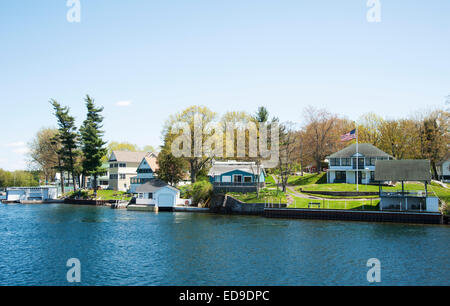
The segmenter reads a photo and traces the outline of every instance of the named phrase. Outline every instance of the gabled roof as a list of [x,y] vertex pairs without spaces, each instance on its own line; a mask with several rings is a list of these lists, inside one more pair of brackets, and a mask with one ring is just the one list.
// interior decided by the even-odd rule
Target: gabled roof
[[427,181],[427,182],[431,181],[430,160],[376,160],[375,180],[378,181]]
[[[392,156],[379,149],[371,144],[365,143],[360,143],[362,144],[358,144],[358,153],[363,155],[366,157],[391,157],[392,159]],[[356,144],[353,144],[327,157],[328,159],[331,158],[350,158],[354,155],[356,154]]]
[[[150,154],[151,153],[145,152],[139,152],[119,151],[113,151],[111,155],[109,160],[112,161],[123,162],[127,162],[140,163],[144,157]],[[111,159],[114,155],[115,159],[116,160],[111,160]]]
[[177,188],[171,186],[165,182],[158,179],[153,179],[141,185],[136,188],[136,192],[139,193],[152,193],[162,188],[167,187],[174,190],[179,191]]
[[142,160],[140,166],[139,164],[139,168],[144,160],[145,160],[148,165],[149,165],[153,172],[156,172],[159,168],[159,166],[157,162],[157,155],[154,155],[154,153],[150,153],[149,155],[145,156]]
[[[223,174],[232,171],[238,170],[252,174],[257,175],[258,173],[258,167],[255,162],[244,162],[230,161],[228,162],[214,162],[214,163],[208,174],[208,176],[214,176]],[[263,172],[264,172],[264,167],[260,165],[259,170]]]

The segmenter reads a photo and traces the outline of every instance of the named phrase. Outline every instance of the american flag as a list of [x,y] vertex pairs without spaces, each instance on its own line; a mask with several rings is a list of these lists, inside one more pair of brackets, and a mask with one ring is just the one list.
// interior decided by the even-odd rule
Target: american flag
[[341,140],[342,142],[349,141],[349,140],[356,139],[356,129],[352,130],[352,131],[341,136]]

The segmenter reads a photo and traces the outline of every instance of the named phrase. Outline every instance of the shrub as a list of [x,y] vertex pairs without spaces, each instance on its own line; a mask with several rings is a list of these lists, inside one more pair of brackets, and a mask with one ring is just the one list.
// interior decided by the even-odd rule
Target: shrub
[[213,187],[211,183],[207,181],[200,181],[193,184],[192,185],[192,195],[193,203],[194,205],[203,204],[209,199],[210,199],[213,189]]

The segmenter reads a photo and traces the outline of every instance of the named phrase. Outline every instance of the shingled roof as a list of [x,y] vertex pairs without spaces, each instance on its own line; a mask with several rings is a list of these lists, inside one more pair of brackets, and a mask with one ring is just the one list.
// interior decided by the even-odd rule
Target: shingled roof
[[[254,174],[258,174],[258,166],[253,162],[244,162],[230,161],[228,162],[215,162],[211,168],[208,174],[208,176],[214,176],[223,174],[231,171],[238,170],[249,173]],[[264,171],[264,166],[259,166],[260,171]]]
[[139,152],[119,151],[113,151],[111,155],[111,156],[114,155],[116,159],[117,162],[129,162],[140,163],[144,157],[148,156],[152,153],[146,152]]
[[139,193],[151,193],[155,192],[160,189],[164,187],[168,187],[170,188],[178,191],[178,189],[169,185],[165,182],[158,179],[153,179],[141,185],[136,188],[136,192]]
[[[391,157],[392,159],[392,156],[379,149],[371,144],[366,143],[362,143],[358,145],[358,153],[370,158],[371,157]],[[327,157],[328,159],[333,158],[350,158],[354,155],[356,154],[356,144],[353,144]]]
[[424,181],[431,182],[430,160],[376,160],[375,181]]

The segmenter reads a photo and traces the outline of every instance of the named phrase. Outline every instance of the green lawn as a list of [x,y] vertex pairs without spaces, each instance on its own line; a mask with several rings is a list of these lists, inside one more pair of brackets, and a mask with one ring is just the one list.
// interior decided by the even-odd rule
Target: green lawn
[[[331,209],[354,210],[379,210],[378,206],[379,204],[379,200],[338,200],[340,201],[323,199],[323,200],[306,199],[304,198],[294,197],[294,203],[287,208],[308,208],[309,203],[320,203],[320,209]],[[313,208],[318,208],[317,204],[310,207]]]
[[326,183],[326,173],[322,173],[318,174],[317,173],[315,174],[304,174],[304,176],[293,176],[289,177],[288,181],[288,185],[297,186],[307,185],[316,184],[322,184]]
[[226,194],[229,195],[245,203],[264,203],[267,201],[274,202],[272,203],[277,203],[286,204],[287,202],[285,193],[281,191],[264,189],[260,190],[260,196],[258,199],[256,192],[250,193],[239,193],[231,192]]
[[265,181],[266,187],[276,187],[276,185],[275,181],[271,175],[270,175],[266,177]]
[[[127,201],[131,200],[132,196],[132,195],[121,191],[107,190],[98,190],[97,193],[97,200],[123,200]],[[91,189],[90,191],[82,191],[81,193],[81,197],[87,199],[93,199],[94,193]],[[70,193],[65,194],[66,197],[72,197],[74,193],[70,191]]]

